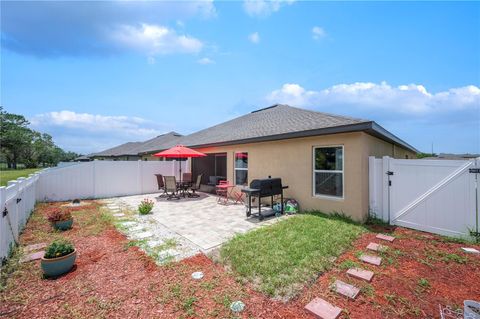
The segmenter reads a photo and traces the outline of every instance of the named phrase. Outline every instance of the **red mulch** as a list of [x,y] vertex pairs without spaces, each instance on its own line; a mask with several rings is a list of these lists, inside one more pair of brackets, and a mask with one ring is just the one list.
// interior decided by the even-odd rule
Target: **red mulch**
[[[202,254],[179,262],[159,267],[147,256],[135,247],[126,247],[127,239],[112,227],[95,236],[86,236],[77,225],[64,235],[73,241],[79,253],[74,270],[58,279],[42,279],[38,261],[23,265],[19,272],[12,276],[8,289],[0,294],[0,316],[19,318],[46,318],[55,317],[78,318],[84,317],[127,318],[223,318],[232,316],[228,308],[231,301],[242,300],[246,305],[246,310],[240,314],[240,318],[313,318],[302,309],[313,297],[321,297],[346,310],[344,318],[438,318],[438,304],[449,305],[462,305],[464,299],[480,299],[480,257],[464,253],[459,248],[465,245],[442,242],[439,237],[401,228],[394,229],[393,234],[399,237],[394,243],[386,243],[392,252],[398,249],[403,254],[392,258],[391,263],[385,262],[379,267],[361,265],[376,272],[371,285],[349,278],[337,267],[319,277],[317,281],[307,286],[297,298],[286,303],[272,300],[239,281],[221,265],[215,263]],[[328,287],[334,278],[367,287],[354,302],[330,292]],[[353,243],[352,249],[339,257],[335,263],[336,267],[348,259],[356,262],[355,252],[363,249],[375,237],[375,233],[367,233]],[[34,226],[48,228],[48,224],[36,225],[29,224],[22,238],[22,244],[36,243]],[[449,253],[468,259],[465,264],[443,259]],[[192,280],[190,274],[196,271],[203,271],[205,275],[201,281]],[[74,208],[80,210],[90,209],[89,214],[98,213],[94,201],[91,206]],[[418,281],[421,277],[427,279],[429,284],[427,288],[419,288]],[[42,213],[59,204],[50,204],[41,208]],[[425,254],[436,257],[428,260]],[[427,260],[426,265],[419,260]],[[480,245],[472,245],[479,249]]]

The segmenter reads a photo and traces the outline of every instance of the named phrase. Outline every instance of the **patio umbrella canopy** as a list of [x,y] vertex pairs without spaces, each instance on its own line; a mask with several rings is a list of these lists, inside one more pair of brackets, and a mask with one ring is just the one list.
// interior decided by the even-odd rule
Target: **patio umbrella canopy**
[[[171,148],[161,152],[157,153],[156,152],[153,156],[159,157],[172,158],[187,158],[202,157],[207,156],[206,154],[199,152],[189,148],[182,145],[178,145]],[[181,165],[180,163],[179,169],[180,177],[180,181],[182,178],[181,169]]]
[[158,157],[174,158],[183,158],[202,157],[207,156],[206,154],[199,152],[189,148],[182,145],[178,145],[176,146],[161,152],[153,154]]

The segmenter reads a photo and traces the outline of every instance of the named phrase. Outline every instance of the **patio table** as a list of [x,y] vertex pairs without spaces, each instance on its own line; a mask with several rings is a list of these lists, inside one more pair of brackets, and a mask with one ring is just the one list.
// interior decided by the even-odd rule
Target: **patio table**
[[188,191],[188,189],[192,186],[192,182],[191,182],[179,181],[181,182],[177,182],[177,188],[179,189],[180,195],[185,198],[185,196],[190,196],[190,194]]

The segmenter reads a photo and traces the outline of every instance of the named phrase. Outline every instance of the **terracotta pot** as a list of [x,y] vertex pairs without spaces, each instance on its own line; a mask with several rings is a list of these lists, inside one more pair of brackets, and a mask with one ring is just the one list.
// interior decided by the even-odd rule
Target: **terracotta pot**
[[61,221],[57,221],[52,223],[54,228],[58,230],[63,230],[61,231],[67,230],[71,228],[73,223],[73,218],[70,218],[72,219]]
[[45,275],[52,277],[59,276],[66,273],[71,270],[75,262],[77,255],[76,248],[74,251],[67,255],[55,258],[46,258],[42,257],[41,262],[41,267]]

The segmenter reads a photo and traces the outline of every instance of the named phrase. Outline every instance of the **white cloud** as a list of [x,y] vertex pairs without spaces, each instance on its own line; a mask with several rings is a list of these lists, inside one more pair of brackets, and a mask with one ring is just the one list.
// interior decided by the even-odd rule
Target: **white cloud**
[[326,33],[324,29],[320,27],[316,26],[315,25],[312,29],[312,35],[313,39],[318,40],[326,36]]
[[177,34],[175,30],[159,25],[142,24],[137,26],[129,25],[123,25],[118,27],[112,32],[111,37],[120,45],[146,54],[151,57],[164,54],[185,53],[197,53],[201,51],[203,47],[202,41],[190,36]]
[[260,37],[258,32],[253,32],[255,33],[250,34],[248,37],[249,40],[253,43],[258,44],[260,41]]
[[39,114],[30,119],[32,127],[43,132],[51,134],[62,148],[79,152],[86,153],[102,150],[129,141],[142,141],[158,135],[164,132],[169,128],[165,125],[156,123],[139,117],[119,116],[110,116],[86,113],[79,113],[67,110]]
[[216,62],[214,61],[209,58],[203,57],[205,58],[202,58],[196,61],[199,62],[197,63],[204,65],[213,64]]
[[420,115],[441,112],[455,111],[480,107],[480,88],[473,85],[450,89],[436,93],[431,93],[422,85],[411,84],[394,87],[385,82],[379,84],[368,82],[358,82],[351,84],[338,84],[322,90],[307,90],[297,84],[284,84],[281,88],[270,93],[266,98],[269,102],[290,104],[296,106],[325,108],[335,106],[343,106],[366,110],[384,111],[398,114],[401,113],[410,115],[415,114]]
[[264,17],[268,16],[273,13],[279,11],[282,6],[289,5],[295,2],[295,0],[270,0],[272,1],[264,0],[245,0],[243,4],[244,9],[248,15],[253,16],[257,16]]

